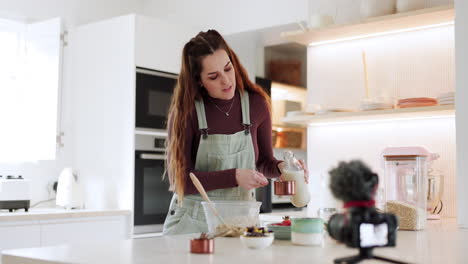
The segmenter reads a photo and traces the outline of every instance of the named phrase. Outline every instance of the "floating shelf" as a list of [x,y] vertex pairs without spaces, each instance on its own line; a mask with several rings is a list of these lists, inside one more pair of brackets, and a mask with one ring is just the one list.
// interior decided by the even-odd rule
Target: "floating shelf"
[[332,113],[320,115],[303,115],[287,117],[283,118],[282,121],[290,124],[311,125],[315,125],[345,123],[375,121],[395,120],[414,119],[434,118],[441,117],[455,117],[455,109],[454,105],[447,105],[445,106],[419,107],[384,110],[353,112],[346,112]]
[[384,16],[371,18],[361,22],[352,24],[331,26],[304,32],[302,30],[290,32],[285,32],[281,33],[281,37],[285,38],[291,41],[308,46],[309,45],[318,45],[362,38],[408,31],[421,29],[454,23],[455,11],[453,5],[423,9],[415,11],[400,13]]

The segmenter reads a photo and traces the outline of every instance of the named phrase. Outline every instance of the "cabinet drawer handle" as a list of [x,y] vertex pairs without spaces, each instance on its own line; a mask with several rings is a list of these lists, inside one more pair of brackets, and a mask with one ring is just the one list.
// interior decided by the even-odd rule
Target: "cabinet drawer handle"
[[164,160],[166,159],[166,155],[156,154],[140,154],[140,158],[142,159],[151,160]]

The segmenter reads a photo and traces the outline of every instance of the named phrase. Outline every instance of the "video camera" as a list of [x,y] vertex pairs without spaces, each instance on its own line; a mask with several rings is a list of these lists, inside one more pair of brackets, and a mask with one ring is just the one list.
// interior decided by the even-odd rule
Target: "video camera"
[[392,214],[379,212],[375,207],[374,197],[378,184],[378,175],[374,173],[361,161],[354,160],[348,163],[344,162],[340,162],[338,166],[330,171],[330,187],[334,196],[344,202],[344,207],[347,209],[345,213],[332,215],[327,224],[327,231],[332,238],[345,244],[349,247],[355,248],[359,248],[360,254],[356,256],[335,259],[333,263],[340,263],[344,264],[353,263],[357,263],[365,259],[369,259],[373,258],[394,263],[405,263],[373,255],[373,248],[378,247],[394,247],[396,243],[398,220],[396,216]]

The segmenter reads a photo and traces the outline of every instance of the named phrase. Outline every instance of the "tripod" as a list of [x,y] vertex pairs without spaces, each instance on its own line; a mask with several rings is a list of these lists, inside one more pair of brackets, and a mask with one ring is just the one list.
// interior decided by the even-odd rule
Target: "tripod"
[[335,259],[334,262],[336,264],[354,264],[366,259],[375,259],[387,262],[399,264],[408,264],[410,263],[395,260],[378,256],[373,255],[373,248],[360,248],[359,251],[359,255],[341,258]]

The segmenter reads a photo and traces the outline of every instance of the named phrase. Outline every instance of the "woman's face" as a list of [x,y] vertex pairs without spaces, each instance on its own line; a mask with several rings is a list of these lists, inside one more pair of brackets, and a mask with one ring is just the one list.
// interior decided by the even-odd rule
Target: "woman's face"
[[226,51],[222,49],[218,49],[212,54],[208,55],[202,59],[202,71],[200,75],[201,83],[205,88],[210,96],[214,98],[228,100],[234,97],[236,86],[235,72],[232,64]]

